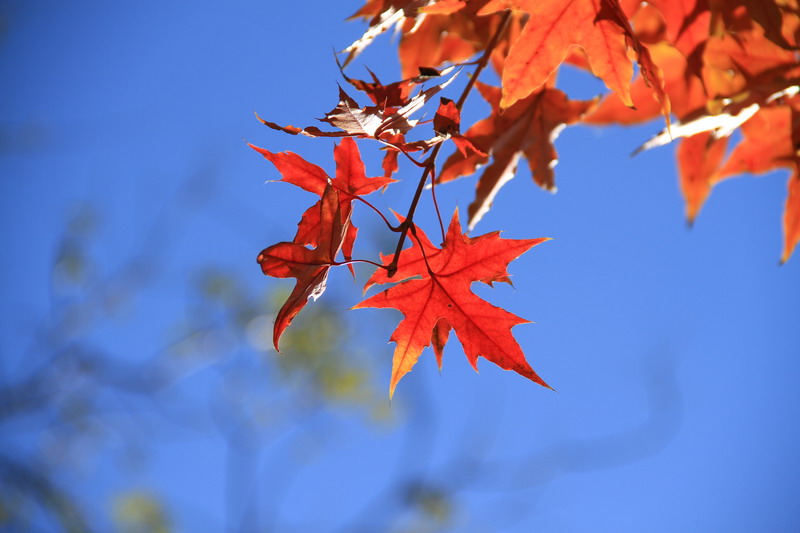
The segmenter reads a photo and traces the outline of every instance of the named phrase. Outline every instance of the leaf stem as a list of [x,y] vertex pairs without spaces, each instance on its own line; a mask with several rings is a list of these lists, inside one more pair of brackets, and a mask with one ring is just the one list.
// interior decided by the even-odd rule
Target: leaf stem
[[381,142],[397,150],[405,156],[415,165],[421,168],[425,166],[426,162],[420,162],[415,159],[405,150],[400,146],[386,140],[378,139]]
[[383,213],[376,207],[368,201],[359,196],[354,196],[354,198],[362,202],[369,207],[379,215],[383,220],[391,231],[395,232],[399,232],[401,228],[399,225],[397,226],[392,225]]
[[412,225],[410,229],[412,235],[416,240],[420,249],[424,261],[429,274],[432,279],[436,277],[432,270],[429,263],[425,249],[421,240],[417,234],[416,225]]
[[478,63],[475,71],[469,80],[465,88],[456,104],[457,110],[461,110],[466,100],[469,93],[483,70],[486,66],[502,34],[505,30],[510,20],[512,12],[507,9],[503,14],[499,24],[497,30],[490,41]]
[[436,176],[434,167],[431,172],[431,196],[435,209],[440,227],[442,238],[442,242],[444,242],[446,238],[443,222],[441,214],[436,196],[435,189]]
[[388,269],[388,265],[384,265],[370,260],[362,259],[352,259],[340,262],[322,263],[319,264],[323,265],[338,266],[342,266],[351,264],[356,263],[367,263],[380,268]]
[[[409,230],[413,224],[413,217],[426,182],[433,171],[436,159],[443,143],[435,145],[431,154],[425,161],[425,166],[405,219],[400,225],[400,234],[392,261],[387,267],[387,277],[392,278],[397,271],[399,258]],[[497,29],[483,53],[474,72],[456,103],[456,107],[460,111],[476,81],[486,66],[495,48],[507,26],[511,16],[511,10],[506,10],[503,14]]]

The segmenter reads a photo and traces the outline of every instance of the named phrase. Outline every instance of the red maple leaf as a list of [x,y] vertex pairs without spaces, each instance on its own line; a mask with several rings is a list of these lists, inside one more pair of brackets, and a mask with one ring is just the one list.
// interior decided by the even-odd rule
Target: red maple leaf
[[456,104],[452,100],[445,98],[441,98],[440,106],[435,115],[433,121],[434,131],[444,139],[451,139],[454,143],[459,151],[464,157],[468,156],[470,152],[479,156],[487,156],[487,154],[478,148],[467,138],[460,134],[460,112]]
[[397,344],[394,354],[390,391],[391,396],[398,382],[415,364],[424,348],[433,342],[439,361],[449,326],[454,329],[472,366],[477,370],[477,358],[481,356],[507,370],[513,370],[543,386],[550,388],[531,368],[511,332],[512,326],[528,322],[502,309],[493,306],[470,291],[471,282],[487,279],[500,279],[508,276],[506,269],[508,263],[532,247],[548,239],[509,240],[501,238],[495,233],[471,239],[462,232],[456,211],[452,219],[440,253],[417,266],[415,274],[422,277],[402,282],[359,303],[355,308],[396,308],[405,315],[390,339]]
[[[343,220],[351,218],[352,202],[385,186],[396,181],[387,177],[366,178],[365,169],[356,142],[350,138],[344,138],[340,144],[334,147],[334,158],[336,162],[336,177],[332,180],[322,168],[307,161],[297,154],[288,151],[275,153],[251,144],[249,146],[275,165],[282,176],[281,181],[293,184],[310,192],[322,196],[327,187],[331,186],[337,191]],[[320,211],[319,202],[307,210],[303,215],[294,240],[298,244],[316,246],[321,222],[319,217]],[[346,260],[352,259],[352,252],[358,229],[350,223],[341,249]]]
[[404,135],[397,135],[391,138],[384,136],[381,140],[387,145],[388,154],[384,157],[383,165],[385,176],[389,176],[398,169],[397,156],[401,151],[407,153],[421,151],[425,152],[431,148],[449,139],[453,141],[461,154],[466,158],[471,153],[485,158],[487,154],[478,148],[467,138],[460,134],[460,111],[453,100],[442,97],[439,106],[433,120],[433,128],[436,135],[429,139],[406,142]]
[[313,250],[296,242],[280,242],[261,251],[257,258],[263,273],[272,277],[285,278],[293,277],[297,279],[294,289],[276,316],[273,333],[273,342],[275,347],[279,352],[279,340],[283,332],[291,323],[294,318],[305,306],[309,298],[316,299],[325,291],[328,271],[335,262],[335,258],[342,246],[349,223],[349,217],[342,219],[339,196],[336,190],[328,184],[324,190],[319,204],[319,232],[315,239],[317,246]]
[[[399,282],[412,277],[419,276],[424,277],[428,275],[426,264],[436,264],[443,250],[435,246],[421,229],[415,226],[413,232],[415,238],[411,240],[411,246],[401,251],[396,270],[390,279],[385,269],[377,269],[367,281],[364,287],[364,293],[373,285]],[[472,244],[481,240],[501,240],[508,245],[515,243],[523,247],[526,241],[512,241],[500,238],[500,232],[496,231],[476,237],[467,237]],[[478,280],[491,286],[495,282],[512,283],[507,274],[501,273],[495,274]],[[383,264],[388,264],[392,262],[395,254],[385,255],[381,253],[380,257]],[[395,215],[400,223],[404,222],[405,218],[395,213]],[[548,239],[534,239],[538,243]],[[491,245],[496,247],[496,242]]]

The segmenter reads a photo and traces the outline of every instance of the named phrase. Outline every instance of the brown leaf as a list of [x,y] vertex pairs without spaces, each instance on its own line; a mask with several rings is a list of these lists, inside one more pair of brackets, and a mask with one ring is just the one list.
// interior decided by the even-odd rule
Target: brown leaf
[[[258,117],[261,122],[271,128],[294,135],[301,134],[311,137],[357,137],[381,140],[406,133],[416,125],[418,120],[408,118],[418,111],[436,94],[448,86],[458,76],[458,72],[442,83],[421,91],[410,99],[402,106],[397,108],[380,105],[362,107],[339,86],[339,101],[336,107],[325,115],[321,120],[341,129],[341,132],[324,132],[315,127],[298,128],[293,126],[281,126]],[[444,69],[443,74],[449,73],[452,69]]]

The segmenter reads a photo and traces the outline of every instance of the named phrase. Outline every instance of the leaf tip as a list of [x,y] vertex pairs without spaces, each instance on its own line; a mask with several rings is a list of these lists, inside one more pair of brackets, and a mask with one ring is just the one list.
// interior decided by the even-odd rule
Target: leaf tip
[[257,111],[254,110],[253,112],[256,118],[261,122],[266,125],[267,125],[267,121],[260,117],[260,116]]
[[282,355],[282,353],[279,346],[279,341],[283,332],[282,328],[279,332],[278,324],[276,322],[275,327],[275,329],[273,333],[273,345],[275,349],[276,352]]

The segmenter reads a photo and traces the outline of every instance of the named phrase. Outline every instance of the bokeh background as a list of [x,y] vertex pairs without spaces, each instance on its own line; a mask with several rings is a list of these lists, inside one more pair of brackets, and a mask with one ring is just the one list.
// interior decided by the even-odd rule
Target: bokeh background
[[[388,400],[392,349],[386,342],[401,315],[393,310],[352,310],[370,270],[358,268],[355,284],[345,268],[333,271],[326,294],[303,312],[284,338],[284,356],[269,349],[272,318],[293,282],[264,278],[254,259],[261,248],[292,237],[300,214],[315,199],[287,184],[267,183],[280,175],[244,141],[276,151],[292,150],[333,173],[332,141],[292,137],[267,129],[254,118],[253,111],[278,123],[306,126],[335,105],[340,77],[332,55],[358,37],[366,25],[345,20],[361,2],[31,2],[8,0],[0,4],[0,244],[0,530],[12,532],[429,532],[796,531],[800,529],[800,404],[797,300],[800,295],[800,259],[778,267],[786,172],[730,180],[717,187],[693,229],[685,226],[672,146],[630,157],[632,150],[662,127],[658,122],[635,128],[568,128],[558,140],[557,195],[536,189],[525,168],[501,193],[475,233],[503,229],[507,238],[553,237],[510,265],[515,286],[473,287],[481,297],[535,322],[513,330],[533,366],[558,392],[549,391],[483,361],[475,374],[455,341],[447,347],[441,375],[428,352]],[[364,78],[368,66],[387,82],[398,78],[391,38],[384,36],[347,70]],[[394,245],[373,214],[359,210],[357,257],[374,258]],[[415,168],[403,166],[399,183],[370,199],[381,208],[404,210],[419,176]],[[445,216],[471,202],[474,178],[437,189]],[[573,97],[591,97],[606,90],[585,73],[565,70],[558,84]],[[370,175],[380,173],[380,153],[372,143],[359,142]],[[427,196],[417,219],[433,238],[438,228]],[[466,103],[465,125],[482,117],[487,108],[476,94]],[[445,95],[456,98],[467,79],[463,73]]]

